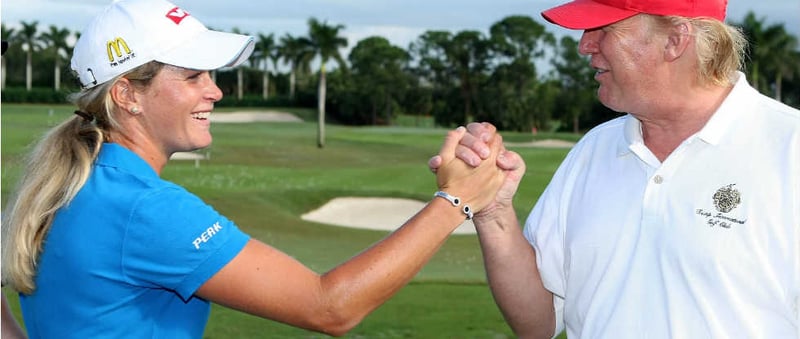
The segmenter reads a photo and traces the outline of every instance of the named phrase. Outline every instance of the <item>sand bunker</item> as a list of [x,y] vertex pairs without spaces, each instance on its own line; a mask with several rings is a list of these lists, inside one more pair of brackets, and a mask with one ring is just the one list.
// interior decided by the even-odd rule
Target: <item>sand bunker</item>
[[[368,198],[350,197],[341,197],[333,199],[319,208],[300,216],[305,220],[345,227],[389,231],[394,231],[425,206],[425,202],[408,199],[372,197]],[[475,234],[474,223],[466,220],[452,233],[457,234]]]
[[275,111],[239,111],[237,112],[215,112],[210,115],[211,122],[232,123],[264,122],[302,122],[302,120],[295,115],[290,113]]
[[530,147],[553,148],[571,148],[575,143],[563,140],[553,139],[545,139],[529,142],[520,143],[508,142],[504,142],[505,146],[510,147]]
[[[344,227],[389,231],[394,231],[425,206],[425,202],[408,199],[372,197],[368,198],[350,197],[342,197],[334,199],[317,209],[300,216],[305,220],[326,224]],[[210,117],[211,122],[228,123],[271,122],[303,122],[295,115],[290,113],[274,111],[238,111],[240,112],[213,113]],[[548,139],[524,143],[505,143],[510,147],[531,147],[568,148],[574,145],[570,142],[553,139]],[[195,160],[197,166],[199,160],[207,159],[207,155],[189,152],[180,152],[173,155],[171,159],[184,160]],[[475,228],[472,221],[465,221],[452,233],[457,234],[476,234]]]
[[[302,122],[302,119],[291,113],[275,111],[239,111],[235,112],[223,112],[225,113],[216,112],[212,113],[209,118],[212,123],[238,123],[261,122]],[[196,165],[199,166],[199,161],[208,159],[208,154],[203,154],[195,152],[176,152],[169,158],[172,160],[194,160]]]

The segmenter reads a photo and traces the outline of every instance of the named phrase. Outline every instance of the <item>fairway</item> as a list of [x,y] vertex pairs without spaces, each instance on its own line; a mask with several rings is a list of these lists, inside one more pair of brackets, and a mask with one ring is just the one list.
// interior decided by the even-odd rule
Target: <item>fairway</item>
[[[409,199],[427,202],[436,189],[435,178],[426,167],[427,160],[438,151],[447,130],[403,127],[363,127],[327,126],[327,142],[324,150],[316,147],[316,123],[263,121],[248,123],[212,123],[213,146],[199,152],[210,155],[196,167],[193,161],[172,160],[161,176],[185,187],[237,223],[245,232],[291,255],[318,272],[323,272],[346,260],[388,234],[385,230],[367,230],[304,220],[301,216],[318,208],[334,198],[344,197]],[[454,234],[411,283],[346,336],[350,338],[512,338],[512,334],[496,307],[486,284],[480,250],[475,234]],[[46,129],[71,116],[72,106],[12,105],[2,104],[2,196],[4,204],[20,172],[21,156]],[[515,202],[517,213],[523,221],[569,148],[515,146],[541,139],[560,139],[574,142],[579,136],[570,135],[502,133],[510,148],[520,153],[526,161],[527,172]],[[325,336],[236,312],[214,305],[205,338],[321,338]],[[18,304],[12,292],[4,289],[17,313]],[[301,112],[300,116],[308,116],[310,112]]]

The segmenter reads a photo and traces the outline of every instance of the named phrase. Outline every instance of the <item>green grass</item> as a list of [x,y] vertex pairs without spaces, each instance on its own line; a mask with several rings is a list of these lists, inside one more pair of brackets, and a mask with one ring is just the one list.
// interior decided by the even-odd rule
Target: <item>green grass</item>
[[[299,216],[337,196],[386,196],[429,200],[435,188],[435,177],[427,170],[426,161],[437,152],[447,130],[442,129],[406,127],[363,127],[327,126],[327,143],[324,149],[316,148],[316,123],[213,124],[214,145],[204,151],[211,155],[196,168],[193,161],[172,161],[162,173],[163,177],[186,187],[233,220],[249,234],[288,253],[318,272],[323,272],[346,260],[389,233],[336,227],[304,221]],[[486,283],[477,237],[473,235],[453,235],[423,270],[396,296],[368,317],[346,337],[351,338],[509,338],[513,336],[494,303]],[[20,159],[34,140],[42,135],[46,129],[70,116],[73,108],[69,106],[18,105],[2,104],[2,197],[4,202],[20,174]],[[251,316],[214,305],[205,338],[320,338],[325,336]],[[528,169],[515,202],[516,211],[523,220],[566,153],[565,149],[514,148],[525,158]],[[534,140],[531,134],[503,133],[506,140],[521,142]],[[535,138],[552,137],[575,140],[575,135],[539,135]],[[16,312],[19,316],[18,303],[13,293],[6,291]],[[300,116],[309,117],[309,111],[302,111]]]

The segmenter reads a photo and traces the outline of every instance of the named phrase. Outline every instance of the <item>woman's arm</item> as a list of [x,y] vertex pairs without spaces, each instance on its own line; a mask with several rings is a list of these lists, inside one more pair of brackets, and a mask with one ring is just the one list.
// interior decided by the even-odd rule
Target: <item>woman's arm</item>
[[[321,276],[284,253],[257,240],[251,240],[233,260],[199,288],[196,294],[211,301],[252,314],[300,327],[333,335],[342,335],[357,325],[364,317],[386,301],[414,277],[466,217],[462,210],[443,198],[434,198],[425,207],[389,236]],[[460,128],[449,133],[441,151],[443,164],[437,172],[437,182],[439,189],[461,198],[463,204],[468,204],[477,212],[490,203],[502,182],[504,173],[491,160],[478,167],[468,166],[456,158],[455,150],[466,129]],[[501,147],[502,140],[498,137],[492,144],[493,160]]]

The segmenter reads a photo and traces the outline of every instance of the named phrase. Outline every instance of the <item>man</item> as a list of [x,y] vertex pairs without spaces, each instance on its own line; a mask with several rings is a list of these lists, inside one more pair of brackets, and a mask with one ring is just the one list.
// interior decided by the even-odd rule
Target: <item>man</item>
[[[492,205],[475,217],[491,290],[509,325],[520,338],[550,337],[566,329],[568,338],[800,338],[800,112],[758,93],[739,71],[745,44],[741,32],[723,23],[726,4],[724,0],[578,0],[542,12],[546,20],[567,28],[584,30],[578,49],[590,58],[599,84],[598,99],[607,107],[629,114],[595,127],[571,150],[527,219],[524,230],[519,229],[511,202],[518,181],[509,180]],[[471,134],[463,139],[459,157],[472,164],[478,163],[494,128],[485,124],[470,124]],[[434,157],[430,165],[435,170],[438,160]],[[518,159],[515,170],[525,169]]]

